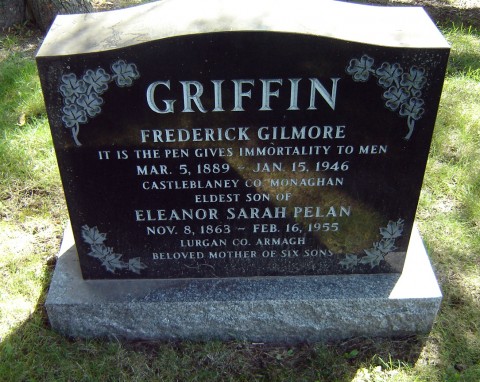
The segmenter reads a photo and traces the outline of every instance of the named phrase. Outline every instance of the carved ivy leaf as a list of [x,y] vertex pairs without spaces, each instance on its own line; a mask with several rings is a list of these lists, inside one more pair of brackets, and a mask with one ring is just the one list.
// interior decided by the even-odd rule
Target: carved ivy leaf
[[371,269],[379,265],[382,260],[384,260],[383,254],[378,250],[374,248],[368,250],[364,250],[367,256],[362,257],[359,262],[362,264],[370,265]]
[[345,259],[340,261],[339,264],[344,268],[348,270],[350,270],[357,266],[358,264],[358,256],[356,255],[351,254],[347,254]]
[[82,94],[76,101],[77,105],[83,108],[90,117],[94,117],[101,112],[101,107],[100,107],[103,103],[103,99],[96,93],[93,92],[89,94]]
[[102,265],[105,266],[106,270],[115,274],[115,270],[126,269],[135,273],[140,274],[140,270],[147,268],[147,266],[141,262],[140,257],[130,259],[128,263],[121,260],[122,255],[113,252],[113,248],[105,246],[103,243],[106,239],[106,234],[100,233],[97,227],[90,228],[88,225],[82,226],[82,236],[85,242],[90,245],[90,252],[87,254],[100,260]]
[[87,244],[96,245],[103,244],[103,243],[106,239],[106,234],[102,233],[100,233],[97,227],[90,228],[88,225],[84,225],[83,227],[82,225],[82,236],[84,240]]
[[399,220],[395,222],[391,221],[387,224],[387,227],[383,228],[385,227],[380,228],[380,232],[381,236],[385,239],[395,239],[401,236],[403,231],[404,226],[404,222],[401,218]]
[[79,96],[87,91],[87,87],[84,81],[78,79],[74,73],[70,73],[68,74],[62,75],[61,80],[62,84],[60,86],[60,91],[65,98],[69,98],[73,97],[75,98]]
[[126,267],[126,264],[122,261],[120,259],[122,255],[121,254],[111,253],[102,259],[102,264],[107,270],[113,273],[117,270],[122,269]]
[[94,244],[96,245],[91,245],[91,250],[92,251],[87,254],[91,256],[102,260],[108,256],[113,253],[113,248],[109,247],[104,246],[106,245],[100,244]]
[[139,78],[139,73],[135,64],[131,63],[127,63],[123,60],[119,60],[112,64],[112,69],[115,74],[113,77],[117,85],[120,87],[132,86],[133,80]]
[[90,69],[86,71],[83,77],[84,82],[89,85],[89,90],[93,89],[96,93],[101,94],[108,89],[108,84],[111,78],[109,74],[102,68],[98,68],[98,69],[94,71]]
[[141,270],[147,268],[147,266],[140,261],[140,257],[136,257],[136,258],[129,259],[128,268],[131,271],[135,273],[140,274]]
[[365,82],[369,79],[370,73],[374,73],[372,67],[374,63],[374,59],[367,55],[363,55],[360,59],[361,60],[355,59],[350,60],[349,66],[346,68],[346,72],[351,75],[354,81],[361,82]]
[[397,248],[395,245],[395,239],[390,238],[388,239],[382,239],[381,241],[373,243],[373,248],[385,254],[386,254],[393,251]]

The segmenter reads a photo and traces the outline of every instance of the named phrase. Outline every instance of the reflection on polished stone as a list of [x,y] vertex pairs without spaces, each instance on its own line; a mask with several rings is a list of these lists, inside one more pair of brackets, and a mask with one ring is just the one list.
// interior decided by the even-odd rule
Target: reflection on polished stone
[[127,10],[80,16],[59,16],[36,57],[83,277],[89,279],[144,278],[199,278],[389,273],[400,272],[405,260],[436,115],[448,53],[448,45],[422,10],[377,8],[342,3],[301,0],[295,3],[245,0],[253,7],[219,0],[192,1],[180,0],[154,3]]

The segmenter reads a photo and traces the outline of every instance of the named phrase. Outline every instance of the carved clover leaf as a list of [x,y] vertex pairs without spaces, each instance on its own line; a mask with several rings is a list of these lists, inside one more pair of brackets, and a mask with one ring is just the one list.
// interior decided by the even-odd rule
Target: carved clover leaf
[[410,69],[409,73],[403,73],[401,81],[401,85],[410,88],[414,88],[419,90],[423,88],[423,87],[427,81],[427,79],[424,74],[425,74],[425,70],[423,68],[419,68],[413,65]]
[[87,91],[87,87],[84,81],[78,79],[74,73],[70,73],[62,76],[61,79],[62,85],[60,85],[60,91],[65,98],[66,104],[71,103],[71,98],[75,99],[76,98]]
[[393,111],[396,111],[400,106],[402,104],[408,99],[409,95],[408,91],[404,88],[398,88],[393,86],[383,93],[384,98],[387,100],[386,103],[387,108]]
[[401,77],[403,73],[403,70],[400,65],[396,63],[392,65],[388,62],[384,62],[376,71],[375,73],[378,77],[378,81],[379,85],[380,85],[386,89],[390,87],[394,83],[398,85]]
[[402,104],[399,113],[402,116],[406,116],[410,119],[411,118],[414,120],[419,120],[422,116],[425,110],[421,107],[424,105],[424,101],[421,99],[414,97],[413,97],[406,103]]
[[109,84],[113,79],[119,87],[132,86],[133,80],[141,77],[135,64],[120,59],[114,62],[111,66],[113,73],[109,73],[100,67],[94,70],[88,68],[80,80],[74,73],[62,74],[59,89],[63,97],[64,105],[62,119],[65,126],[71,130],[72,136],[74,141],[77,146],[81,146],[78,137],[80,129],[80,124],[84,124],[88,122],[88,118],[92,118],[101,113],[101,107],[105,101],[99,96],[109,89]]
[[84,82],[89,86],[88,91],[90,92],[92,88],[96,93],[101,94],[108,89],[108,84],[111,78],[109,74],[102,68],[98,68],[96,71],[90,70],[92,69],[87,70],[83,77]]
[[71,104],[66,106],[62,108],[64,115],[62,116],[62,120],[67,128],[72,128],[79,125],[81,123],[87,123],[87,118],[85,110],[75,104]]
[[82,225],[82,236],[84,240],[87,244],[95,245],[102,244],[106,239],[106,234],[102,233],[100,233],[97,227],[90,228],[88,225],[84,225],[83,227]]
[[132,63],[128,64],[123,60],[119,60],[112,64],[112,69],[115,74],[113,77],[116,83],[119,87],[132,86],[133,80],[139,78],[139,73],[135,64]]
[[367,55],[363,55],[360,59],[361,60],[355,59],[350,60],[349,66],[346,68],[346,72],[351,75],[354,81],[361,82],[365,82],[369,79],[370,73],[374,73],[374,70],[372,68],[374,61],[375,60]]
[[414,88],[410,89],[410,91],[411,97],[420,98],[422,94],[422,91]]
[[377,78],[378,85],[387,90],[383,93],[383,97],[386,101],[385,106],[392,111],[399,111],[400,116],[408,116],[407,120],[408,132],[404,139],[409,140],[413,133],[415,126],[415,122],[423,116],[424,110],[421,106],[423,106],[422,94],[421,90],[427,82],[427,78],[425,75],[425,69],[417,66],[410,67],[409,71],[406,73],[399,63],[395,63],[383,62],[380,67],[374,68],[374,59],[365,54],[359,59],[354,58],[350,60],[349,64],[345,70],[348,74],[352,75],[353,80],[359,82],[366,82],[371,75]]
[[122,255],[120,254],[111,253],[102,259],[102,265],[109,271],[113,273],[115,273],[116,268],[117,269],[122,269],[126,267],[126,264],[121,260],[120,259]]
[[129,270],[135,273],[140,274],[140,272],[143,268],[144,269],[148,267],[140,261],[140,257],[136,257],[129,260],[128,267]]
[[103,103],[103,99],[95,93],[93,92],[89,94],[82,94],[76,101],[77,105],[81,106],[91,118],[95,116],[101,112],[101,107],[100,107]]
[[382,260],[384,260],[383,253],[378,250],[378,249],[373,248],[368,250],[364,250],[367,256],[362,257],[359,262],[362,264],[366,264],[371,266],[371,268],[375,268],[374,267],[379,265]]

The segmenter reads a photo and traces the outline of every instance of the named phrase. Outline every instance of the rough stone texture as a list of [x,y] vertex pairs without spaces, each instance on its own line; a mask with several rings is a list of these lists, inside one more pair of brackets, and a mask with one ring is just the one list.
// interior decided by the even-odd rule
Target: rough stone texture
[[175,340],[179,339],[200,340],[216,339],[227,340],[234,339],[261,342],[279,342],[322,341],[361,336],[393,336],[426,333],[430,330],[440,305],[442,296],[418,231],[413,231],[403,274],[353,275],[303,277],[227,279],[214,279],[87,281],[82,279],[71,230],[67,228],[46,303],[48,315],[53,328],[67,336],[88,338],[103,337],[133,340]]

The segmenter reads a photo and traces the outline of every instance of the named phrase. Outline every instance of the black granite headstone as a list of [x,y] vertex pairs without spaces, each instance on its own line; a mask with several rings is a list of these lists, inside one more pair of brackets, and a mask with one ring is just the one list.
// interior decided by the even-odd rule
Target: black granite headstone
[[410,238],[440,96],[448,53],[447,46],[422,46],[384,45],[290,31],[262,30],[243,30],[185,33],[91,51],[72,49],[57,53],[46,47],[37,58],[55,148],[83,275],[87,279],[140,278],[195,278],[401,272]]

